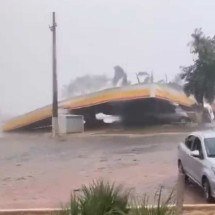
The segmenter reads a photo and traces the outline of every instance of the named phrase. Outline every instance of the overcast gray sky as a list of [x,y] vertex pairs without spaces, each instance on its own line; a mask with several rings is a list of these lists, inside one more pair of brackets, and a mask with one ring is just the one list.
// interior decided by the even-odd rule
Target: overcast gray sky
[[62,86],[68,83],[71,79],[84,74],[99,74],[103,73],[113,76],[113,66],[118,64],[122,66],[128,74],[129,78],[133,80],[135,72],[146,70],[153,70],[156,78],[163,78],[166,72],[170,80],[179,70],[179,65],[188,65],[193,62],[187,44],[191,40],[190,35],[196,27],[201,27],[205,33],[211,35],[215,35],[215,0],[210,0],[0,0],[0,110],[6,113],[17,114],[34,109],[42,105],[51,103],[51,33],[48,27],[51,23],[51,12],[56,11],[58,25],[57,30],[59,90],[61,93]]

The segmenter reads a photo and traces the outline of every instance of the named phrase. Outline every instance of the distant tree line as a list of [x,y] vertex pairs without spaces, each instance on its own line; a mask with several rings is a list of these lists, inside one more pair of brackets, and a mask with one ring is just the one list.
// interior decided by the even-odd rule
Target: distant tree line
[[[114,75],[112,79],[107,77],[105,74],[95,75],[84,75],[76,78],[76,79],[69,81],[71,82],[67,85],[63,86],[63,95],[66,99],[73,96],[86,94],[97,91],[107,88],[115,87],[119,87],[129,85],[132,83],[128,80],[127,74],[122,67],[118,65],[114,67]],[[153,72],[150,73],[145,71],[144,72],[140,72],[136,73],[137,83],[138,84],[147,84],[154,83],[154,79]],[[176,88],[180,88],[181,90],[179,78],[181,81],[181,79],[178,74],[175,79],[171,82],[167,82],[167,76],[165,80],[161,79],[155,83],[164,84],[169,84],[174,87]]]

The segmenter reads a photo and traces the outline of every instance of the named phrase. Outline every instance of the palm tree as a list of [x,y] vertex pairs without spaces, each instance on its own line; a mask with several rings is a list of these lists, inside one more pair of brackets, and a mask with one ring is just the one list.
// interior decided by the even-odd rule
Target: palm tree
[[[143,84],[149,83],[153,83],[153,73],[152,71],[150,75],[148,72],[141,72],[143,71],[136,73],[136,76],[139,84],[145,83]],[[143,77],[144,79],[141,83],[141,81],[140,77]]]

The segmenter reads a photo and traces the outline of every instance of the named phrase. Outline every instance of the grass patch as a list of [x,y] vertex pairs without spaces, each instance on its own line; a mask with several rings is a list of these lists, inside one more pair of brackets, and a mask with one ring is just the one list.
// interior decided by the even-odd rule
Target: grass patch
[[172,206],[175,205],[174,189],[169,193],[165,199],[163,199],[163,187],[159,187],[161,188],[155,193],[154,199],[155,205],[150,205],[149,200],[149,196],[147,195],[140,199],[135,198],[132,205],[130,212],[129,210],[129,215],[174,215],[176,214],[175,207]]

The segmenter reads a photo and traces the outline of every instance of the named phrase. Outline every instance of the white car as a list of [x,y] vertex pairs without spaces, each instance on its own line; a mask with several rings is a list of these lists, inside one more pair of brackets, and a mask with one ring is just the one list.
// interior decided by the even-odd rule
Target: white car
[[179,145],[178,150],[178,167],[180,172],[185,174],[185,180],[190,179],[201,187],[202,187],[206,198],[207,202],[214,202],[215,196],[215,131],[202,131],[200,132],[196,132],[192,133],[186,138],[184,142]]

